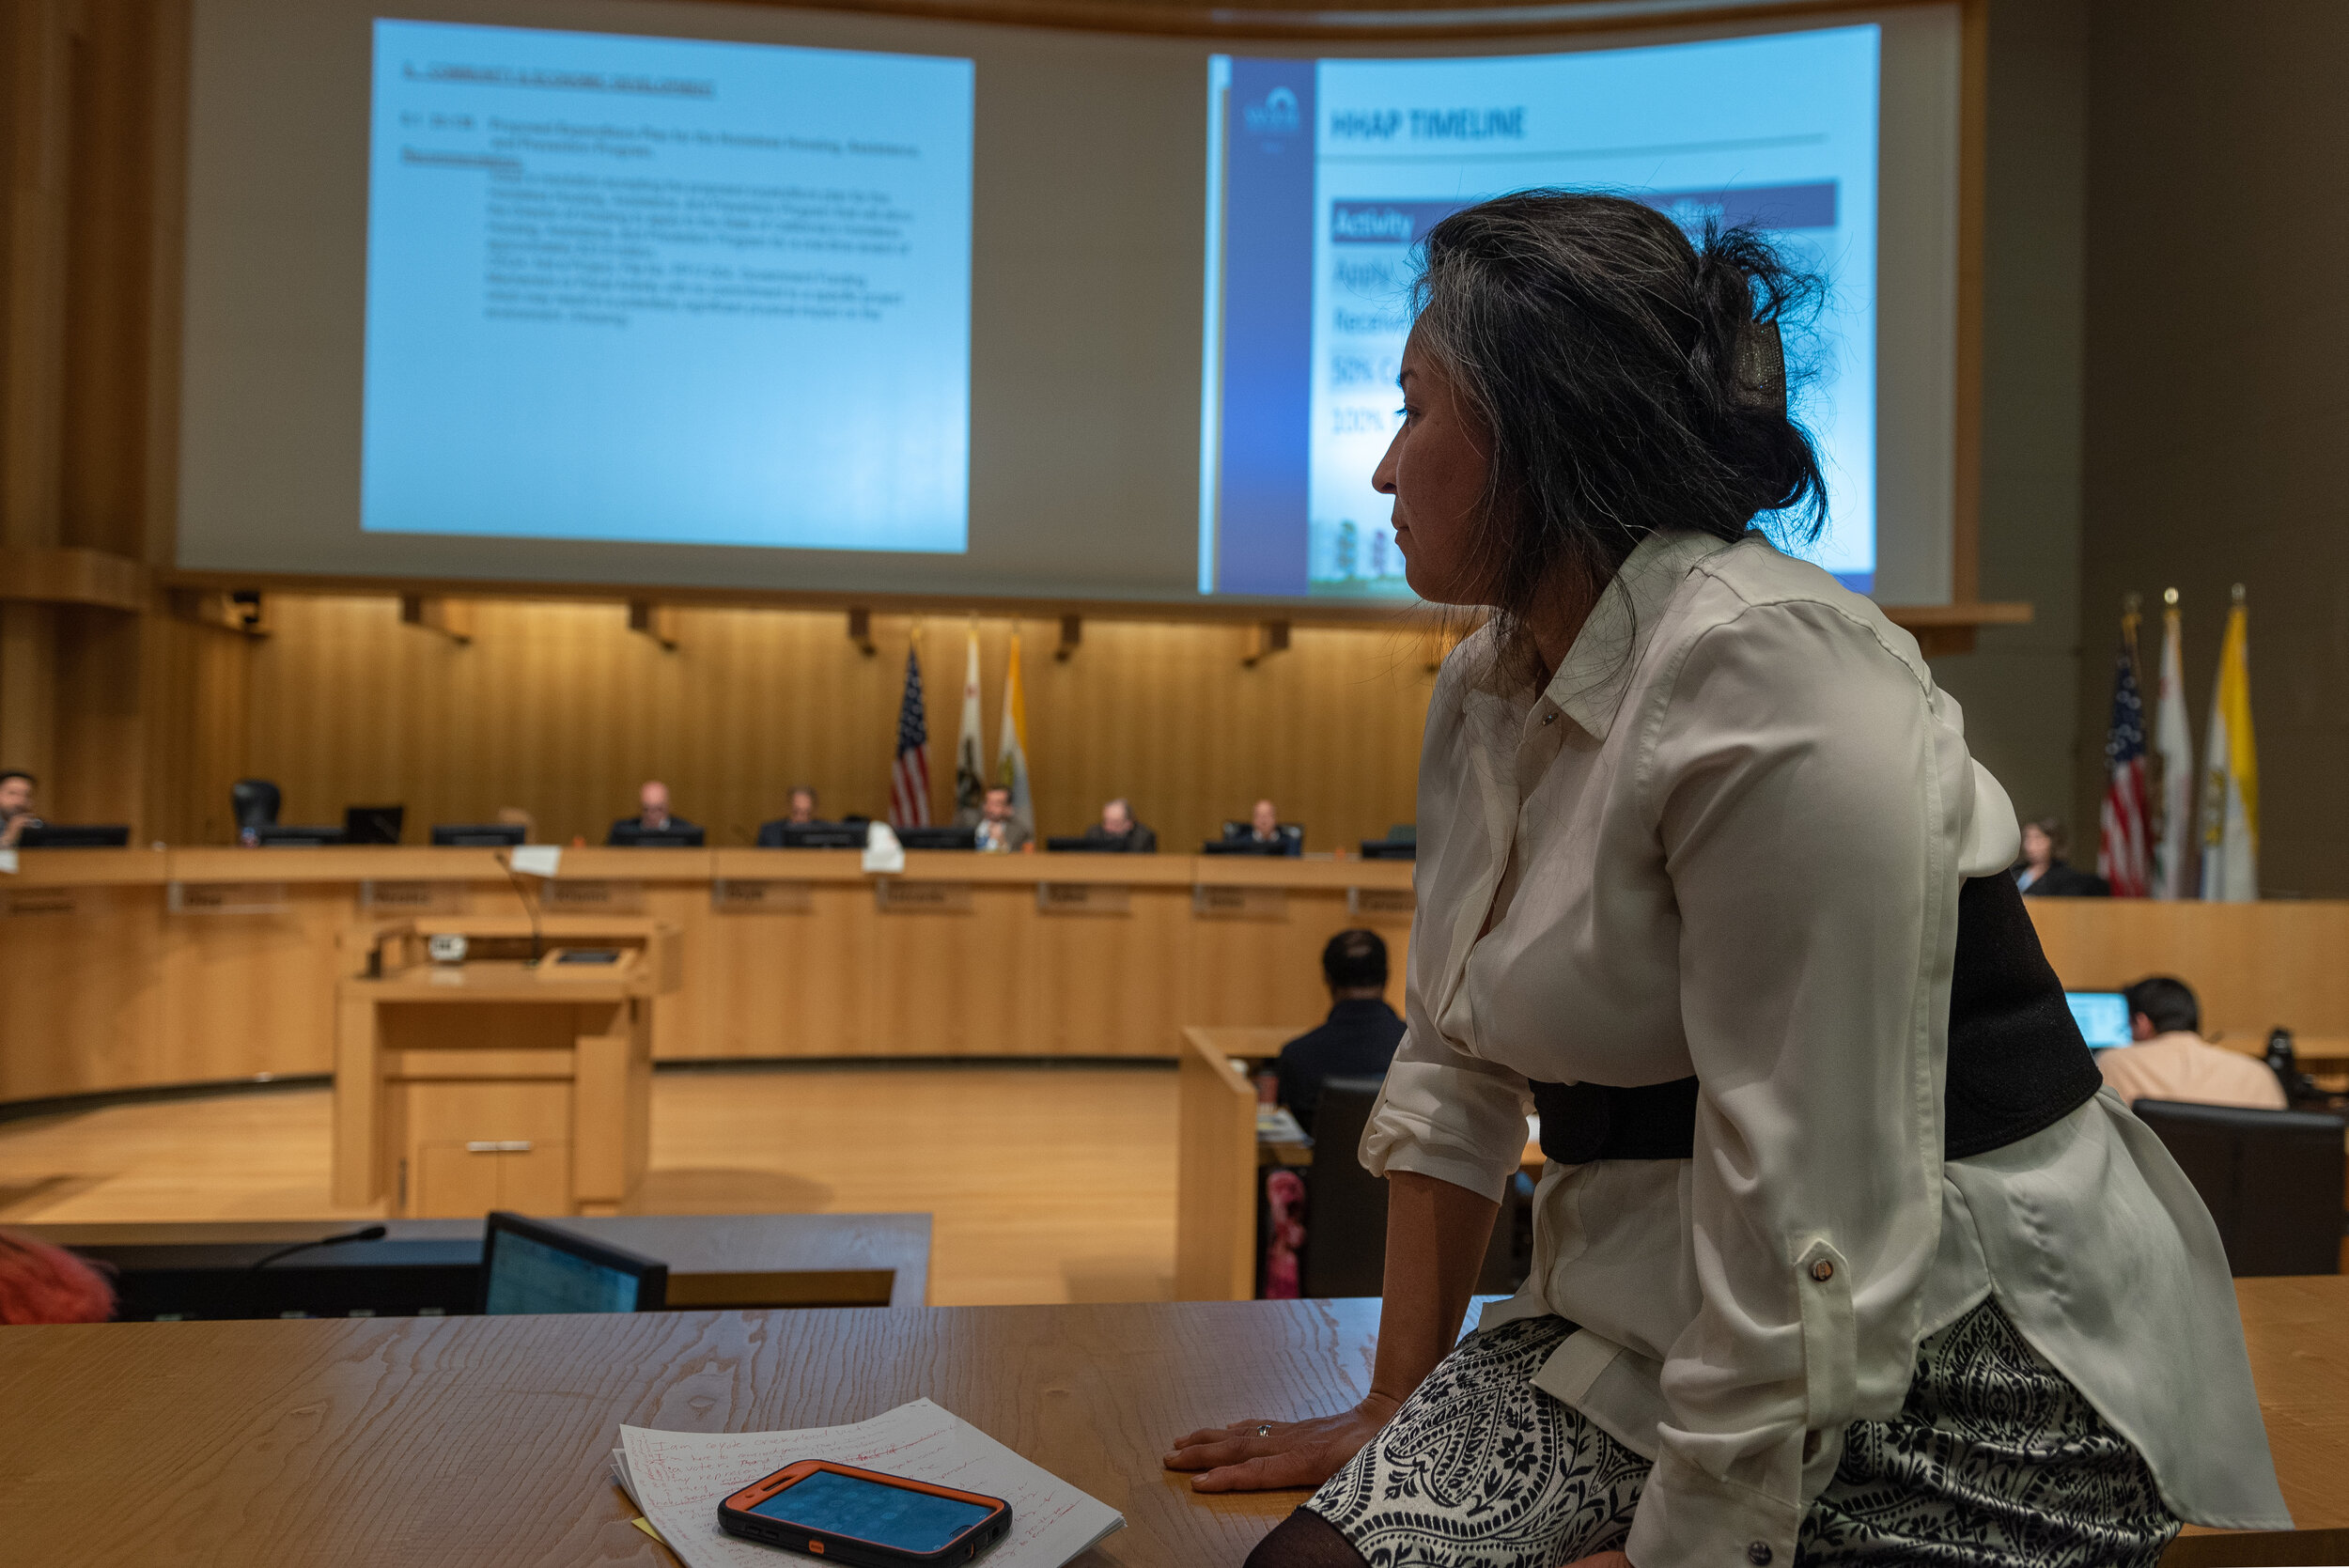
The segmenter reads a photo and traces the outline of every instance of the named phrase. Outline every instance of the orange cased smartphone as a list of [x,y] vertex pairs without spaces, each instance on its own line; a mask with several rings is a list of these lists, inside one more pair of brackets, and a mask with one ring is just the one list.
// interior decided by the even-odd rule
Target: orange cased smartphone
[[725,1498],[718,1506],[719,1521],[725,1532],[828,1560],[873,1568],[962,1563],[976,1558],[1007,1535],[1013,1511],[1004,1499],[827,1461],[808,1460],[789,1465]]

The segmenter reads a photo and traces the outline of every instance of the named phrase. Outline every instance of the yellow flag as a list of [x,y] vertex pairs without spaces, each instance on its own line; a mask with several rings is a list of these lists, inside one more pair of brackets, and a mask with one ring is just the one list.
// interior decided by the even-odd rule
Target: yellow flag
[[2259,897],[2258,859],[2259,822],[2257,765],[2248,686],[2248,612],[2243,585],[2236,584],[2225,631],[2204,754],[2201,800],[2202,851],[2201,892],[2204,900],[2252,901]]
[[997,768],[997,784],[1011,790],[1015,818],[1032,834],[1035,824],[1029,777],[1019,635],[1016,622],[1010,634]]

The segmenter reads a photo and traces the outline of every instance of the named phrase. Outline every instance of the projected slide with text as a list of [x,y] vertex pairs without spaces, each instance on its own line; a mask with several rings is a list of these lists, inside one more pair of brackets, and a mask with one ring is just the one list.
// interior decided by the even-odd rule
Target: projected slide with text
[[374,23],[361,526],[379,532],[951,552],[967,548],[973,64],[961,59],[381,20]]
[[1412,246],[1439,220],[1482,198],[1537,186],[1625,194],[1666,211],[1693,234],[1708,220],[1758,226],[1832,285],[1813,338],[1789,344],[1816,372],[1796,410],[1819,443],[1830,487],[1830,523],[1811,555],[1861,592],[1872,586],[1875,562],[1875,300],[1878,28],[1866,25],[1713,41],[1516,58],[1316,61],[1216,57],[1211,63],[1206,394],[1203,419],[1200,591],[1275,595],[1408,596],[1389,521],[1391,504],[1369,480],[1397,425],[1395,376],[1408,330]]

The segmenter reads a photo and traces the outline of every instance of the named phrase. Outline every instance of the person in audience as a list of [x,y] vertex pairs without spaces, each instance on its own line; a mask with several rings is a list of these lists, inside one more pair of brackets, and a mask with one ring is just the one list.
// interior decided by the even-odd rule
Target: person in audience
[[2152,976],[2126,988],[2134,1044],[2097,1051],[2095,1061],[2104,1080],[2126,1102],[2153,1099],[2283,1110],[2290,1108],[2288,1098],[2275,1071],[2262,1060],[2210,1044],[2200,1036],[2200,1010],[2196,995],[2184,982],[2170,976]]
[[37,786],[35,776],[28,771],[11,768],[0,771],[0,848],[17,847],[24,830],[44,825],[31,811]]
[[1278,842],[1280,838],[1278,812],[1273,801],[1268,799],[1259,799],[1252,808],[1249,834],[1251,841],[1261,845]]
[[2065,896],[2109,897],[2110,886],[2102,877],[2072,867],[2061,858],[2066,846],[2065,829],[2060,817],[2046,816],[2025,824],[2022,829],[2022,854],[2013,872],[2018,887],[2028,896]]
[[79,1256],[23,1233],[0,1228],[0,1325],[11,1326],[101,1323],[111,1319],[117,1305],[113,1286],[98,1267]]
[[989,787],[985,794],[981,816],[975,827],[976,847],[985,852],[1024,852],[1032,847],[1030,831],[1015,815],[1011,789],[1001,785]]
[[788,814],[786,819],[789,824],[804,826],[819,822],[817,791],[810,785],[801,784],[791,789],[788,799]]
[[1155,853],[1158,846],[1155,831],[1134,819],[1129,802],[1123,797],[1107,801],[1102,809],[1099,822],[1088,828],[1082,837],[1089,843],[1100,843],[1117,846],[1130,853]]
[[[2173,1159],[2104,1088],[2008,872],[2021,838],[2008,798],[1968,752],[1962,715],[1906,631],[1795,551],[1827,523],[1826,473],[1790,407],[1780,320],[1803,329],[1824,288],[1750,227],[1685,229],[1664,212],[1619,195],[1534,189],[1455,210],[1421,239],[1399,380],[1405,410],[1377,472],[1411,590],[1486,619],[1443,660],[1423,724],[1407,1028],[1358,1149],[1389,1195],[1375,1364],[1353,1403],[1300,1420],[1249,1419],[1179,1436],[1163,1460],[1204,1492],[1319,1487],[1253,1549],[1251,1568],[1796,1568],[1891,1563],[2002,1568],[2154,1568],[2186,1517],[2240,1529],[2287,1529],[2219,1236]],[[1530,1098],[1550,1164],[1534,1203],[1534,1275],[1460,1334],[1500,1205],[1520,1165]]]
[[631,832],[661,831],[692,829],[694,825],[672,814],[669,788],[661,781],[653,780],[645,783],[640,789],[640,810],[636,816],[618,819],[614,823],[607,839],[608,844],[622,843]]
[[1321,959],[1323,975],[1331,999],[1331,1008],[1323,1025],[1284,1044],[1275,1063],[1278,1102],[1290,1110],[1304,1131],[1311,1136],[1323,1081],[1331,1077],[1384,1077],[1405,1032],[1404,1021],[1384,1000],[1390,963],[1386,945],[1377,932],[1359,928],[1341,931],[1327,942]]

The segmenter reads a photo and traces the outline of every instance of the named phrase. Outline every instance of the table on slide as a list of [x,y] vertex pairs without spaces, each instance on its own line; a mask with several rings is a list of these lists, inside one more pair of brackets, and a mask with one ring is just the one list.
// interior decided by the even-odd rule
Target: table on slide
[[[621,1422],[685,1430],[768,1430],[848,1422],[926,1396],[1123,1513],[1129,1524],[1082,1560],[1130,1565],[1235,1565],[1302,1493],[1200,1497],[1159,1460],[1174,1435],[1236,1419],[1294,1419],[1358,1401],[1370,1376],[1377,1302],[1349,1300],[936,1309],[681,1312],[602,1316],[275,1321],[12,1328],[0,1333],[0,1503],[12,1556],[51,1568],[166,1560],[234,1561],[254,1568],[318,1562],[470,1564],[667,1563],[605,1471]],[[2275,1537],[2191,1535],[2172,1549],[2179,1565],[2349,1560],[2349,1497],[2337,1480],[2349,1465],[2349,1279],[2245,1281],[2242,1295],[2263,1405],[2300,1533],[2283,1557]]]

